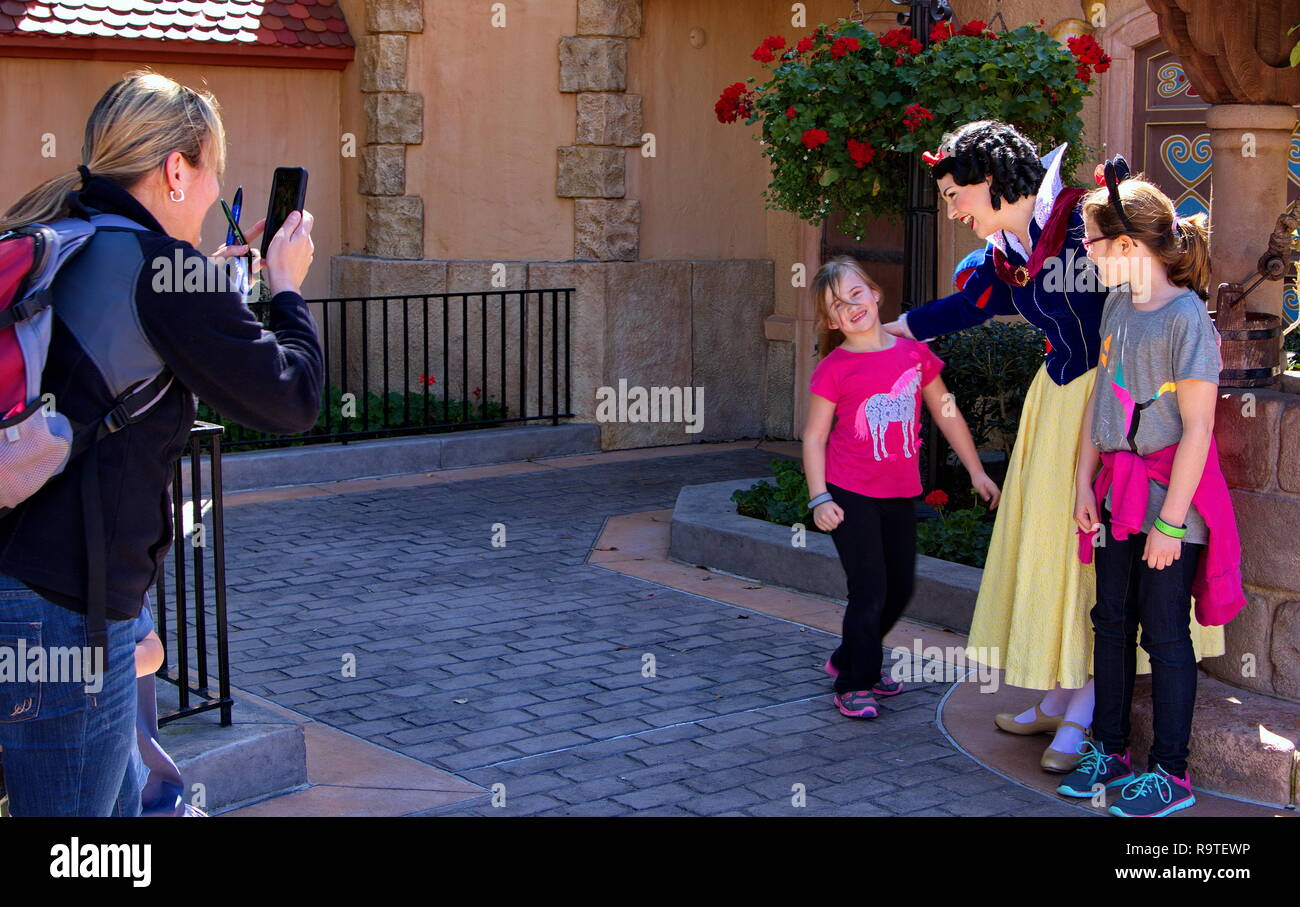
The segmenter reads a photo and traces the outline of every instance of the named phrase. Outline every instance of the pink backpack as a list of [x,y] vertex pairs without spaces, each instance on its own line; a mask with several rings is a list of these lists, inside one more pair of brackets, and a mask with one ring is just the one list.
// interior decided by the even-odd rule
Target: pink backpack
[[104,436],[138,420],[160,399],[172,380],[166,368],[117,396],[114,407],[94,425],[75,425],[57,410],[57,401],[41,397],[41,380],[53,328],[53,284],[60,269],[80,251],[97,231],[145,231],[144,227],[119,215],[95,214],[88,219],[75,217],[21,227],[0,236],[0,517],[24,501],[65,468],[70,459]]

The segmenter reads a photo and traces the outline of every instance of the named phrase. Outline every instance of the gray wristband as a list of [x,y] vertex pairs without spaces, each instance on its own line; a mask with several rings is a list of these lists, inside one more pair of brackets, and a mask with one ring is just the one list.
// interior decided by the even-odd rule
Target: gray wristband
[[811,499],[808,503],[808,510],[813,510],[822,503],[830,502],[834,501],[832,495],[828,492],[824,492]]

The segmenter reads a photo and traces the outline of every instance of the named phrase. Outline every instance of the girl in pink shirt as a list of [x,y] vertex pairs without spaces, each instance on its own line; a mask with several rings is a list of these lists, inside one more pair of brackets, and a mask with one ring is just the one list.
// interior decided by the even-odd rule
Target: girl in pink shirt
[[879,713],[876,698],[901,693],[903,685],[882,673],[882,639],[904,611],[914,587],[916,535],[914,500],[922,491],[919,468],[921,398],[969,474],[976,492],[995,508],[1001,491],[984,471],[968,429],[939,376],[943,364],[924,343],[884,332],[879,318],[880,288],[852,257],[842,256],[825,263],[814,279],[813,293],[818,309],[822,359],[810,378],[811,405],[803,434],[803,460],[816,527],[831,534],[846,574],[848,594],[840,645],[824,666],[835,679],[834,703],[846,717],[873,718]]

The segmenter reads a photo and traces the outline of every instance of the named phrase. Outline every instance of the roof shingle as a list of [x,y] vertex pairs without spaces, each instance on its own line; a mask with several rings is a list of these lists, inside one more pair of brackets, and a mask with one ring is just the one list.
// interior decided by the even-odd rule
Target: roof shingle
[[345,48],[354,45],[337,0],[297,0],[291,3],[233,0],[201,2],[197,0],[33,0],[0,0],[0,36],[30,36],[33,40],[67,38],[164,39],[170,41],[194,41],[210,47],[218,45],[258,45],[308,51],[313,47]]

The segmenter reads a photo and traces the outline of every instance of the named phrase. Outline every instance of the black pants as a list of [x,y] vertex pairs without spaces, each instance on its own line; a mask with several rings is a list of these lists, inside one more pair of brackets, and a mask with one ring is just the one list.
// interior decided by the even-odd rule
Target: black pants
[[846,574],[848,594],[840,645],[831,656],[832,665],[840,672],[835,684],[836,693],[869,690],[879,681],[883,658],[882,638],[901,616],[913,593],[916,551],[916,522],[913,498],[871,498],[828,484],[827,489],[844,513],[844,520],[831,534]]
[[1197,681],[1197,667],[1190,634],[1191,586],[1204,545],[1183,543],[1180,558],[1162,570],[1152,569],[1141,559],[1148,535],[1139,533],[1119,542],[1109,533],[1110,513],[1104,509],[1102,518],[1108,532],[1104,544],[1095,551],[1097,602],[1091,613],[1095,634],[1094,663],[1095,689],[1094,734],[1108,753],[1120,752],[1129,744],[1131,703],[1136,670],[1136,639],[1139,623],[1142,629],[1141,644],[1150,657],[1152,676],[1153,739],[1146,770],[1153,771],[1157,764],[1180,777],[1186,768]]

